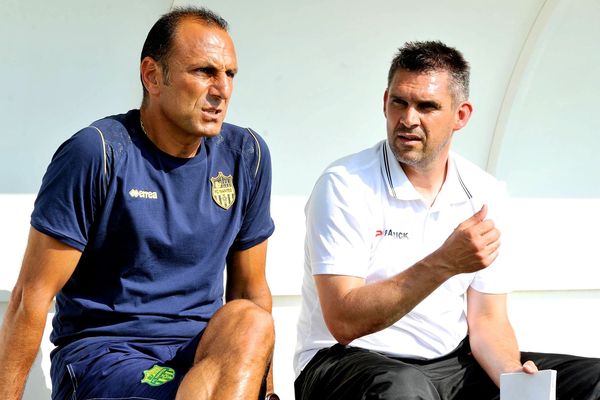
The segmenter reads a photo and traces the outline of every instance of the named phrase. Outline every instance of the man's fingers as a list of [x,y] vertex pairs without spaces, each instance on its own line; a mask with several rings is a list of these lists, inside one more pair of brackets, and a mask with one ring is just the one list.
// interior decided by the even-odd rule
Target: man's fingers
[[496,251],[500,248],[501,243],[499,239],[499,235],[494,238],[484,238],[485,242],[484,247],[481,248],[482,254],[488,254],[492,253]]
[[529,360],[530,361],[526,361],[523,365],[523,372],[531,374],[538,372],[538,368],[537,367],[533,361]]
[[[499,241],[501,234],[500,232],[491,221],[484,221],[482,228],[479,234],[480,234],[485,244],[488,245],[493,243]],[[489,225],[484,223],[489,222]]]

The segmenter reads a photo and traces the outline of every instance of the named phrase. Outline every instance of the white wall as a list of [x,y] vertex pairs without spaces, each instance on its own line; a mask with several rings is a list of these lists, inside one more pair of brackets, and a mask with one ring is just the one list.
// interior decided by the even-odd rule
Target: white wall
[[0,5],[0,38],[2,93],[0,97],[0,113],[2,120],[0,139],[0,192],[17,193],[36,193],[48,162],[59,144],[82,127],[103,116],[125,111],[138,106],[141,96],[137,67],[143,41],[150,26],[171,5],[171,1],[161,0],[96,1],[92,0],[1,0]]
[[1,2],[0,49],[3,59],[0,68],[4,88],[0,103],[3,125],[0,137],[0,193],[36,193],[47,162],[58,145],[79,128],[100,117],[138,106],[141,96],[138,72],[139,55],[144,37],[154,20],[172,5],[201,4],[215,9],[228,19],[238,52],[240,67],[228,120],[253,127],[265,136],[273,152],[275,195],[307,195],[320,171],[334,159],[372,144],[384,136],[382,98],[388,65],[397,47],[407,40],[440,39],[462,50],[472,65],[472,97],[476,109],[469,126],[456,135],[455,149],[509,182],[513,194],[525,197],[599,197],[600,186],[586,183],[600,177],[599,163],[593,152],[600,139],[592,117],[595,97],[600,85],[596,72],[600,57],[595,49],[599,31],[600,2],[596,0],[473,0],[416,2],[376,0],[365,2],[339,0],[290,2],[263,0],[248,2],[225,0],[187,1],[145,0],[118,1],[72,0],[5,0]]
[[600,139],[600,131],[595,117],[597,110],[595,98],[600,90],[598,39],[600,35],[600,1],[594,0],[560,1],[548,0],[534,24],[515,67],[495,131],[493,154],[488,163],[488,169],[500,178],[509,182],[512,194],[521,197],[586,198],[600,198],[600,160],[596,154]]
[[[508,182],[516,210],[510,230],[515,250],[511,252],[520,290],[511,297],[511,312],[521,344],[531,349],[565,351],[600,356],[592,327],[600,296],[600,263],[593,253],[600,216],[600,160],[594,153],[600,144],[594,108],[600,83],[597,71],[600,64],[596,42],[600,34],[600,3],[596,0],[476,0],[384,1],[307,0],[300,2],[270,0],[242,1],[90,0],[4,0],[0,2],[0,36],[0,75],[4,89],[0,98],[0,205],[5,208],[0,215],[0,317],[19,269],[29,210],[15,193],[35,194],[49,159],[57,146],[79,128],[102,116],[137,107],[142,96],[138,76],[139,53],[147,31],[158,16],[174,5],[203,4],[221,13],[230,22],[240,64],[228,121],[258,129],[270,145],[274,167],[273,214],[278,229],[269,246],[268,277],[273,290],[278,338],[275,359],[279,392],[291,400],[291,366],[302,264],[303,204],[321,170],[334,159],[373,144],[385,136],[382,101],[388,66],[396,48],[408,40],[440,39],[462,50],[472,66],[471,98],[476,108],[472,120],[455,138],[455,149]],[[49,398],[45,380],[50,346],[46,344],[30,378],[28,400]]]

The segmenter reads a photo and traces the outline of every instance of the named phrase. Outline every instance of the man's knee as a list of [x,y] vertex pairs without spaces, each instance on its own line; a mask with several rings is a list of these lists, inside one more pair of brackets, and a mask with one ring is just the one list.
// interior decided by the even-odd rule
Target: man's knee
[[247,300],[235,300],[225,304],[212,318],[208,329],[215,329],[221,336],[226,335],[233,341],[239,340],[244,342],[249,346],[255,344],[264,347],[273,347],[275,338],[274,322],[270,313],[254,303]]
[[227,312],[234,320],[238,329],[248,329],[257,334],[270,335],[274,337],[274,322],[271,314],[263,308],[248,300],[235,300],[228,303],[223,307],[223,311],[227,310]]

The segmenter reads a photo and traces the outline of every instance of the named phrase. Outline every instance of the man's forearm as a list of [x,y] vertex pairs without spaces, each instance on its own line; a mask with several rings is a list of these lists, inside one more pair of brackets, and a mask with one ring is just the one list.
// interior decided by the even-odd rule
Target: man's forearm
[[47,312],[39,309],[32,313],[28,312],[26,308],[22,306],[21,302],[17,295],[13,295],[5,316],[0,333],[0,364],[4,368],[0,376],[0,398],[4,400],[16,400],[21,398],[25,385],[26,379],[32,364],[38,352],[45,324]]
[[495,326],[491,323],[484,331],[478,330],[469,335],[471,348],[473,355],[481,366],[495,383],[499,386],[501,374],[507,372],[514,372],[519,371],[523,368],[520,359],[520,353],[515,335],[510,325],[504,326]]
[[[324,306],[324,311],[329,329],[338,342],[346,344],[357,338],[382,330],[390,326],[403,317],[451,276],[437,270],[436,265],[428,257],[399,274],[384,280],[364,285],[360,285],[333,297],[335,300]],[[330,289],[321,288],[320,294]],[[320,284],[317,277],[317,286],[322,285]]]

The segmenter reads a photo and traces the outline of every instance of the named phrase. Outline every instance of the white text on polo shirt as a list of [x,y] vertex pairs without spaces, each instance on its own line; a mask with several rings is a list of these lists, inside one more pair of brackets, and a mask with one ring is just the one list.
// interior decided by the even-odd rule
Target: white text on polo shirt
[[133,198],[154,199],[158,199],[157,192],[153,191],[147,191],[135,189],[131,189],[128,194]]
[[384,230],[377,230],[375,236],[378,237],[382,236],[387,237],[392,237],[398,239],[408,239],[408,232],[403,232],[395,231],[391,229],[386,229]]

